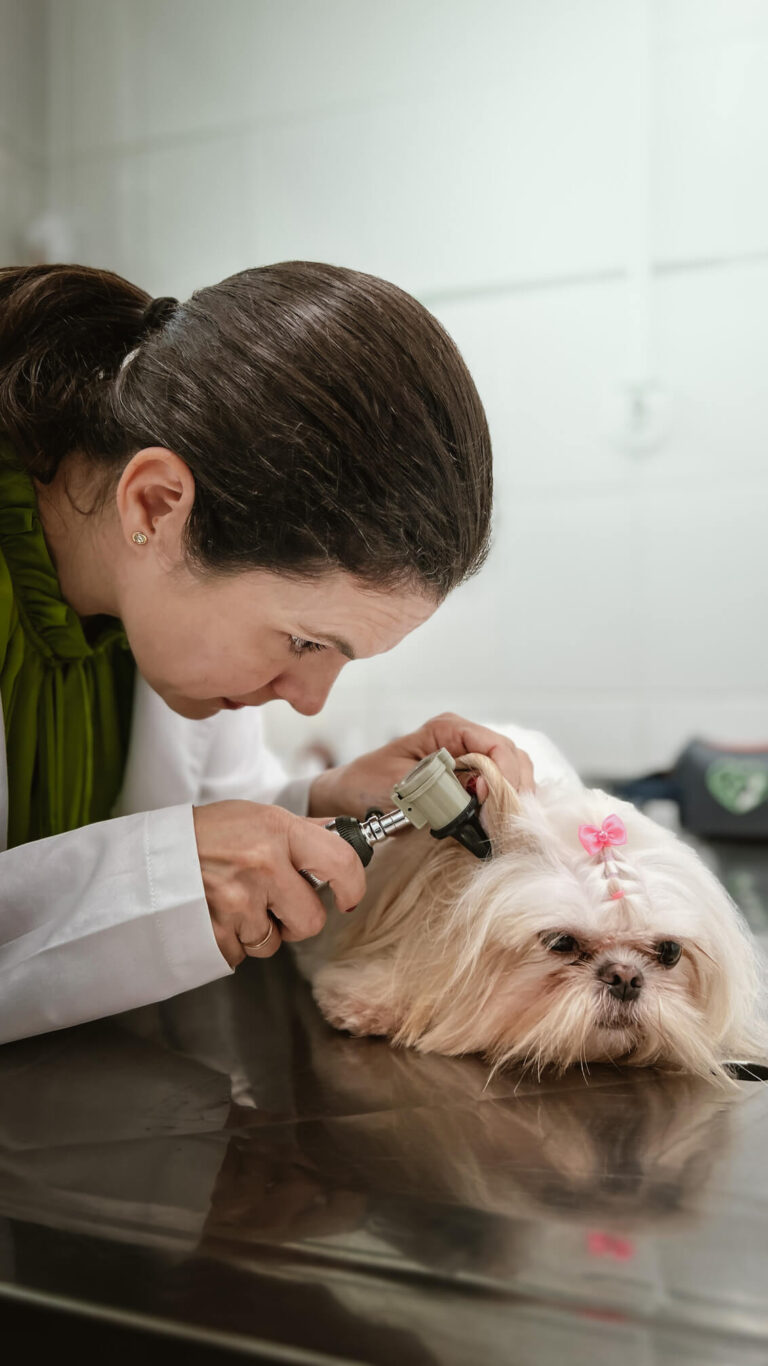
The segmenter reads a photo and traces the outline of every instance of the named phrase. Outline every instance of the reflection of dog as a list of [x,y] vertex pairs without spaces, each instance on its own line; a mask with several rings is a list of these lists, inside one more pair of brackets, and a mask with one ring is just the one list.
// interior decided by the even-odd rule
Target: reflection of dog
[[[466,1105],[466,1075],[448,1076],[426,1072],[430,1094],[435,1082],[445,1082],[447,1095],[464,1092],[464,1105],[414,1106],[407,1110],[360,1114],[353,1123],[329,1121],[323,1142],[319,1127],[313,1131],[313,1143],[322,1146],[324,1179],[331,1188],[352,1178],[355,1185],[386,1196],[388,1203],[401,1199],[413,1222],[413,1201],[452,1205],[516,1219],[540,1218],[543,1212],[570,1223],[627,1232],[688,1219],[701,1199],[712,1167],[728,1147],[731,1111],[701,1079],[661,1073],[628,1073],[619,1086],[598,1071],[590,1085],[577,1087],[550,1077],[545,1094],[529,1086],[511,1098],[484,1099]],[[450,1066],[467,1066],[446,1060],[429,1059]]]
[[484,756],[470,755],[460,763],[483,774],[490,788],[482,817],[493,840],[494,858],[481,864],[453,841],[435,842],[422,832],[407,832],[377,853],[370,870],[368,894],[351,924],[333,916],[325,933],[299,954],[322,1012],[333,1025],[356,1034],[385,1034],[394,1042],[444,1054],[484,1053],[496,1066],[515,1061],[540,1069],[604,1060],[640,1065],[658,1064],[725,1081],[724,1058],[759,1055],[766,1049],[758,959],[751,937],[733,903],[693,850],[628,804],[570,781],[544,783],[535,794],[517,794]]

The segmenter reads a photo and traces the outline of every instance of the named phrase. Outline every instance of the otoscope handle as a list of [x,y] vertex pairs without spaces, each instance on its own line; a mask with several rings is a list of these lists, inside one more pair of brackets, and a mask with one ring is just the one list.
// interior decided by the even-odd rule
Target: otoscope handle
[[366,839],[360,821],[350,816],[338,816],[324,828],[334,831],[350,844],[358,855],[364,867],[368,866],[373,855],[373,849]]
[[[373,849],[366,839],[360,822],[351,816],[338,816],[324,827],[335,832],[348,842],[358,855],[364,867],[368,866],[373,855]],[[306,870],[300,870],[302,875],[314,889],[318,890],[327,885],[326,881]]]

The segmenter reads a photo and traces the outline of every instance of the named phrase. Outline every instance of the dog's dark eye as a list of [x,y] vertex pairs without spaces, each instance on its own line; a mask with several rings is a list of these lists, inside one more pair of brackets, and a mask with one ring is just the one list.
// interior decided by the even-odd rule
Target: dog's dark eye
[[579,950],[579,945],[576,939],[572,936],[565,934],[561,934],[556,936],[548,942],[547,946],[551,951],[559,953],[568,954],[577,953]]
[[682,952],[682,948],[680,944],[674,941],[661,941],[657,946],[657,956],[660,963],[667,967],[674,966],[680,959]]

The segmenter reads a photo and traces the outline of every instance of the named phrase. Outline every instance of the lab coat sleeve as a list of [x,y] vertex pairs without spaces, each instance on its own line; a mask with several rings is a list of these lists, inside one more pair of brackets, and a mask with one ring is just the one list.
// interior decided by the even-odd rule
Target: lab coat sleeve
[[192,808],[188,803],[101,822],[0,853],[0,1041],[4,1042],[87,1021],[167,998],[232,973],[215,940],[205,897],[195,841]]

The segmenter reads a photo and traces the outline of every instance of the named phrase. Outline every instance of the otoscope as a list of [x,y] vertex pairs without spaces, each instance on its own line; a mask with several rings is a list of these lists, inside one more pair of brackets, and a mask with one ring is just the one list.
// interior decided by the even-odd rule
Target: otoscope
[[[396,808],[386,814],[379,811],[370,811],[362,822],[351,816],[338,816],[324,827],[336,832],[352,846],[365,867],[370,863],[375,845],[409,826],[420,829],[428,825],[433,839],[452,837],[479,859],[491,857],[492,847],[479,819],[479,804],[476,796],[464,789],[455,774],[456,762],[444,747],[420,761],[392,790],[391,798]],[[304,876],[316,890],[326,884],[309,871],[302,870]]]

